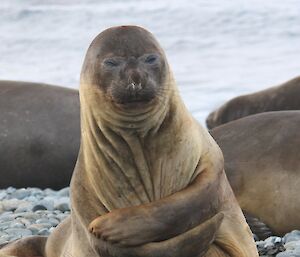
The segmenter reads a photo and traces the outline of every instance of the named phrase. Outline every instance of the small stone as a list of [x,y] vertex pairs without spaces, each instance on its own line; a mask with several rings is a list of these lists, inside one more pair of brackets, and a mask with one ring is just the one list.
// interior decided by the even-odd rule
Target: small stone
[[45,194],[48,195],[55,195],[58,193],[52,189],[48,188],[47,187],[44,191]]
[[63,197],[69,197],[69,187],[65,187],[67,188],[64,188],[58,191],[57,194],[58,196]]
[[49,235],[50,233],[48,229],[47,228],[43,228],[45,229],[41,229],[40,232],[39,230],[37,234],[40,235]]
[[54,205],[54,209],[55,209],[59,210],[63,212],[71,210],[70,209],[70,201],[69,197],[63,197],[59,199],[58,199],[56,203]]
[[12,187],[8,187],[6,190],[7,195],[8,194],[11,194],[15,192],[16,190],[16,188]]
[[39,224],[32,224],[26,228],[29,229],[32,233],[33,235],[37,235],[38,231],[39,231],[44,228],[43,225]]
[[43,204],[38,203],[34,205],[33,204],[32,211],[35,212],[41,210],[47,210],[47,206],[46,208]]
[[25,227],[23,223],[17,222],[12,222],[10,226],[12,228],[24,228]]
[[2,191],[1,189],[0,194],[0,199],[1,201],[5,199],[7,196],[6,190],[5,192],[4,190]]
[[6,200],[2,201],[3,209],[6,211],[15,211],[22,202],[23,201],[21,201],[17,199],[9,199],[11,200]]
[[15,211],[15,213],[19,213],[26,212],[30,211],[32,208],[32,203],[28,202],[23,202],[25,203],[21,203],[17,208]]
[[11,242],[15,241],[23,237],[21,236],[23,235],[14,235],[10,237],[9,240]]
[[31,212],[27,212],[23,213],[20,213],[19,217],[20,217],[30,220],[35,220],[39,218],[40,217],[37,213]]
[[292,241],[300,241],[300,231],[298,230],[295,230],[291,231],[292,232],[286,234],[283,239],[285,243],[288,243]]
[[7,211],[9,212],[3,212],[0,216],[0,221],[3,222],[10,221],[14,219],[14,217],[12,217],[13,212],[11,211]]
[[59,221],[55,218],[50,218],[49,221],[53,227],[55,227],[61,222]]
[[19,189],[13,192],[11,195],[12,198],[16,198],[20,200],[24,199],[24,198],[29,196],[30,195],[30,191],[25,189],[26,188],[21,188],[23,189]]
[[68,214],[61,213],[57,215],[56,218],[60,220],[60,223],[62,221],[70,215]]
[[36,224],[48,223],[49,220],[46,218],[41,218],[37,220],[36,219]]
[[28,219],[27,219],[20,217],[15,219],[18,220],[16,221],[23,223],[21,224],[25,224],[23,225],[27,227],[32,224],[31,223]]
[[12,221],[1,222],[0,220],[0,230],[5,230],[11,226]]
[[0,245],[4,244],[8,242],[10,242],[4,238],[0,237]]
[[28,236],[32,235],[32,233],[29,229],[15,228],[10,228],[6,230],[7,235],[8,234],[11,234],[15,236],[22,236],[20,237]]
[[52,233],[55,228],[56,227],[51,227],[49,230],[50,233]]
[[293,253],[295,252],[293,251],[286,251],[284,252],[279,253],[275,256],[278,257],[300,257],[300,254]]

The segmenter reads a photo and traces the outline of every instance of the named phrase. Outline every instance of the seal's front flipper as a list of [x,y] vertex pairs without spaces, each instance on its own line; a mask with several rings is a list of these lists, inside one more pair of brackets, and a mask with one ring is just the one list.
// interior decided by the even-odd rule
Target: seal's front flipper
[[173,238],[164,241],[146,244],[140,248],[142,254],[137,254],[134,256],[159,257],[200,257],[205,255],[205,254],[212,244],[215,238],[217,232],[222,222],[224,217],[224,213],[218,213],[210,219],[190,230]]
[[0,257],[33,257],[31,256],[40,257],[44,257],[44,250],[47,239],[47,237],[41,236],[33,236],[25,238],[16,241],[12,243],[7,244],[2,247],[0,251]]
[[249,213],[243,212],[247,222],[253,234],[255,234],[260,240],[264,240],[269,237],[273,235],[275,235],[274,234],[270,228],[263,222],[258,218],[251,215]]

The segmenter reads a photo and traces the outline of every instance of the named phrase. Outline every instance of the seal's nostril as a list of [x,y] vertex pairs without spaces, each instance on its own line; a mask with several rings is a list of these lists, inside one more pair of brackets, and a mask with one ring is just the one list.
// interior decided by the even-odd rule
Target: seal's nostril
[[139,91],[143,88],[142,87],[141,83],[138,83],[138,84],[134,82],[132,82],[126,86],[126,89],[132,91]]

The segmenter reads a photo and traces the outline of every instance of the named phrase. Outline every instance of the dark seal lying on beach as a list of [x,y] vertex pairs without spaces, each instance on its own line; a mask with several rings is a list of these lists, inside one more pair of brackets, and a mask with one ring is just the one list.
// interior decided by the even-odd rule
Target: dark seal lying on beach
[[206,120],[207,127],[211,129],[231,121],[250,115],[265,112],[285,110],[300,110],[300,76],[293,79],[278,86],[269,88],[258,92],[246,95],[239,96],[229,101],[219,108],[213,112],[209,114]]
[[0,81],[0,178],[0,188],[5,188],[9,186],[19,187],[34,187],[59,189],[68,185],[74,168],[79,148],[80,136],[79,105],[79,100],[78,91],[74,90],[45,84],[24,82],[8,81]]
[[[271,232],[276,235],[282,235],[293,230],[300,228],[300,221],[299,217],[300,209],[300,200],[299,196],[300,188],[300,131],[299,127],[300,123],[300,111],[278,111],[252,115],[220,126],[210,131],[213,137],[219,145],[224,155],[226,174],[241,207],[244,212],[249,215],[250,226],[253,232],[257,234],[262,238],[269,236]],[[271,230],[269,229],[261,223],[265,223]]]
[[86,56],[81,75],[80,95],[81,107],[81,146],[71,185],[71,216],[54,230],[49,238],[35,237],[18,241],[4,247],[0,253],[25,257],[35,255],[51,257],[65,256],[138,257],[194,257],[207,256],[253,257],[258,256],[251,233],[224,173],[222,153],[208,132],[200,126],[187,110],[180,97],[170,69],[164,53],[152,34],[139,27],[133,26],[122,26],[108,29],[97,36],[91,44]]

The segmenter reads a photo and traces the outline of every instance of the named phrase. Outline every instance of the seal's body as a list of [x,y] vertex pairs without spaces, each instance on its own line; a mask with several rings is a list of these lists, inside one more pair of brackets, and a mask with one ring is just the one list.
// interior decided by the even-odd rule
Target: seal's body
[[70,178],[74,169],[79,148],[80,136],[79,103],[79,98],[78,91],[60,87],[37,83],[10,81],[0,81],[0,167],[0,188],[5,188],[9,186],[20,187],[35,187],[59,189],[69,184]]
[[[241,207],[247,214],[257,217],[270,228],[274,235],[283,235],[288,232],[300,228],[299,212],[300,212],[299,192],[300,178],[300,154],[299,150],[300,142],[300,132],[299,128],[300,120],[300,111],[280,111],[258,114],[243,118],[218,127],[210,132],[222,150],[225,160],[225,169],[230,183]],[[263,233],[257,226],[258,234]]]
[[259,113],[266,112],[286,110],[300,110],[300,76],[295,78],[280,85],[275,87],[272,87],[258,92],[246,95],[236,97],[229,101],[209,115],[206,120],[207,127],[211,129],[215,127],[240,118],[251,115]]
[[[258,256],[252,235],[234,196],[223,169],[223,158],[220,149],[206,130],[201,127],[187,111],[180,97],[163,51],[153,36],[144,29],[134,26],[123,26],[108,29],[97,36],[92,43],[87,53],[82,69],[80,91],[81,115],[81,146],[71,185],[71,216],[52,233],[44,246],[44,256],[51,257],[71,256],[76,257],[86,256],[95,257],[171,257],[230,256],[235,257]],[[16,253],[18,246],[10,245],[2,250],[7,253]]]

